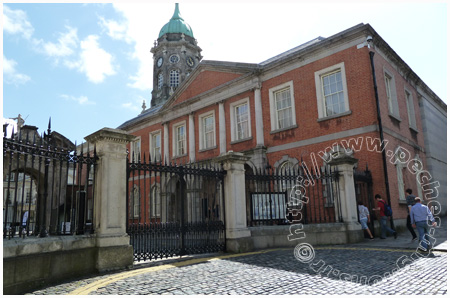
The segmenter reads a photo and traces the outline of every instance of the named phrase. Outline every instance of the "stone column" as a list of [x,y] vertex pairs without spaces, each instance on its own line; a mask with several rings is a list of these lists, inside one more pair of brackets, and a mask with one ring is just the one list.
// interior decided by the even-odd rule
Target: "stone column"
[[264,146],[264,136],[263,117],[262,113],[261,92],[261,88],[259,85],[258,87],[254,89],[255,114],[256,136],[256,141],[257,147],[261,147]]
[[194,119],[194,115],[195,114],[191,113],[189,115],[189,158],[190,162],[195,162],[195,132]]
[[164,141],[163,146],[164,144],[164,157],[163,161],[168,162],[169,162],[170,158],[169,153],[169,136],[170,138],[169,129],[169,123],[167,122],[166,121],[163,125]]
[[339,203],[344,224],[345,223],[347,231],[347,243],[351,243],[360,241],[364,235],[361,231],[361,227],[358,221],[357,210],[357,206],[353,173],[353,167],[358,160],[341,152],[328,163],[333,169],[336,167],[340,174],[339,179],[339,202],[335,201],[335,209],[337,210]]
[[246,218],[246,202],[245,179],[245,174],[244,165],[249,158],[240,153],[229,152],[215,159],[216,163],[222,163],[224,168],[227,172],[224,181],[225,205],[226,244],[228,252],[243,252],[253,250],[253,244],[250,231],[247,227]]
[[129,236],[126,233],[126,185],[127,181],[126,172],[126,145],[136,138],[121,130],[104,128],[84,138],[90,143],[95,145],[99,159],[97,163],[95,175],[94,208],[94,224],[96,240],[97,254],[96,266],[99,271],[104,271],[128,267],[133,265],[133,250],[130,244]]
[[224,104],[223,102],[219,102],[219,143],[220,153],[221,155],[226,153],[226,128],[225,115]]

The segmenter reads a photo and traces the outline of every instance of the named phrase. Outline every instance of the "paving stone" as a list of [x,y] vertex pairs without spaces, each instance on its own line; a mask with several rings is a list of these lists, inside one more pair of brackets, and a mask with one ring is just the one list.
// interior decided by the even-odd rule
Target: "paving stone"
[[[218,259],[186,266],[145,273],[120,280],[90,293],[94,295],[153,294],[189,295],[204,294],[239,295],[250,294],[254,295],[267,294],[375,294],[446,294],[447,257],[445,252],[436,252],[431,257],[415,259],[413,267],[398,268],[396,264],[400,258],[410,257],[413,251],[408,252],[393,250],[387,251],[343,246],[341,247],[317,247],[315,251],[316,255],[313,261],[305,264],[297,260],[294,255],[294,249],[282,249],[264,253],[225,259]],[[107,274],[61,284],[36,291],[28,294],[45,295],[55,295],[66,294],[80,287],[109,277],[114,274]],[[381,280],[372,284],[366,282],[376,275],[382,276]],[[356,280],[348,281],[342,279],[346,276],[353,276]]]

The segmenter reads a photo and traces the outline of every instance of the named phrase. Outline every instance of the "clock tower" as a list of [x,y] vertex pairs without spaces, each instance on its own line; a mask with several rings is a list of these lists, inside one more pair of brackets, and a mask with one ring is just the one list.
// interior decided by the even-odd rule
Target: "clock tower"
[[191,28],[180,15],[179,4],[176,2],[174,14],[168,23],[164,25],[160,31],[158,38],[154,43],[154,47],[150,50],[153,55],[154,66],[153,71],[153,89],[152,93],[151,106],[155,106],[163,104],[170,96],[177,87],[183,82],[193,69],[199,63],[202,58],[201,53],[202,49],[198,45]]

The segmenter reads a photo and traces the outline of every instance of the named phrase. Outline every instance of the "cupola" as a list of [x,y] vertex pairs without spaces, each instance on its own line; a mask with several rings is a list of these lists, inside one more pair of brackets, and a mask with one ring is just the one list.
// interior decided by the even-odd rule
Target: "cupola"
[[177,3],[176,2],[174,14],[168,23],[164,25],[160,31],[159,36],[159,38],[169,33],[181,33],[191,37],[194,38],[193,32],[190,26],[184,20],[181,16],[179,9],[179,4]]

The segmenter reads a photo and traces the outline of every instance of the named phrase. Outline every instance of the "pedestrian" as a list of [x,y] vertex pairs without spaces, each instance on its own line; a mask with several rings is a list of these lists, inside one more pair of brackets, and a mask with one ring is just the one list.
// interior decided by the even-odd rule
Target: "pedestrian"
[[373,208],[374,211],[379,211],[378,216],[379,214],[379,219],[381,231],[381,235],[380,239],[386,239],[386,231],[393,235],[395,240],[397,237],[397,232],[387,226],[387,217],[385,214],[385,210],[384,205],[386,204],[379,194],[375,194],[375,198],[377,201],[377,208]]
[[358,201],[358,205],[359,217],[360,223],[363,230],[366,230],[371,240],[375,239],[374,238],[367,224],[370,223],[370,216],[368,208],[364,206],[363,202],[362,201]]
[[417,235],[414,230],[414,229],[411,224],[410,210],[415,203],[415,197],[416,196],[412,195],[412,190],[408,188],[408,189],[405,190],[406,195],[407,209],[407,217],[406,226],[407,228],[410,232],[412,236],[412,238],[411,242],[417,240]]
[[434,218],[428,206],[421,204],[421,197],[416,197],[414,206],[412,206],[410,214],[412,227],[417,229],[419,233],[419,241],[421,248],[421,250],[426,251],[430,250],[432,248],[427,244],[431,244],[429,236],[429,228],[428,221],[432,221],[432,226],[435,227],[436,223]]
[[28,219],[29,212],[27,211],[25,211],[22,218],[22,223],[21,227],[19,231],[19,236],[23,236],[25,235],[26,227]]

